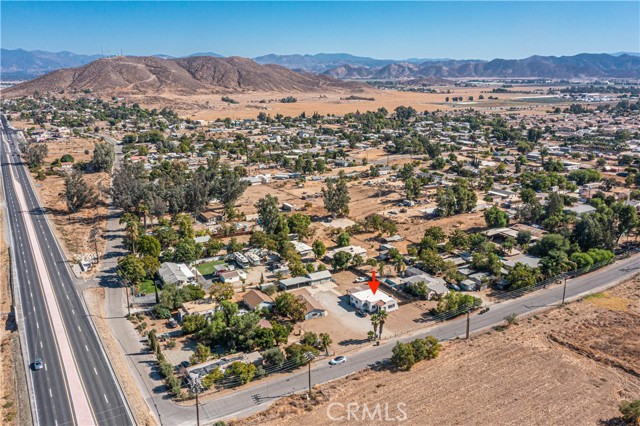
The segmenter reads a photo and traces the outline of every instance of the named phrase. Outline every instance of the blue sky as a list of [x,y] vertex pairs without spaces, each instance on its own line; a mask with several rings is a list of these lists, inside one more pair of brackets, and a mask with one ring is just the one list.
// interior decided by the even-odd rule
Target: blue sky
[[343,52],[379,58],[401,59],[410,57],[431,58],[521,58],[533,55],[570,55],[583,52],[597,53],[640,50],[640,1],[618,2],[554,2],[550,1],[522,2],[227,2],[15,2],[2,0],[1,46],[8,49],[21,48],[29,50],[68,51],[87,54],[105,52],[144,55],[162,53],[179,56],[196,52],[217,52],[226,56],[233,55],[251,57],[271,53],[285,54],[296,53]]

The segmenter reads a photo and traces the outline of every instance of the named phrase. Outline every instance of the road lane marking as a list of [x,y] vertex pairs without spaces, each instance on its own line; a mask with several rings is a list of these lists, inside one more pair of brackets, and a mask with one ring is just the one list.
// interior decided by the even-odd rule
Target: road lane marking
[[49,389],[49,394],[52,399],[52,392],[50,388]]
[[89,351],[88,347],[85,343],[85,348],[87,352]]
[[43,344],[41,340],[40,343],[40,347],[43,348]]
[[93,370],[94,368],[94,372],[97,377],[98,374],[96,369],[94,366]]
[[109,403],[109,402],[106,396],[106,394],[103,394],[105,400],[108,405]]

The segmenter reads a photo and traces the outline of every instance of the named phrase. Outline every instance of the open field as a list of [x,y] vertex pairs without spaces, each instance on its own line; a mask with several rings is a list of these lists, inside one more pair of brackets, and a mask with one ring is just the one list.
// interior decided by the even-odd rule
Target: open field
[[[222,119],[228,117],[234,119],[255,118],[261,111],[271,115],[281,114],[295,117],[303,112],[310,114],[317,112],[323,115],[330,114],[342,115],[351,112],[373,110],[383,107],[390,111],[399,106],[411,106],[420,111],[450,110],[466,108],[505,110],[513,107],[520,113],[525,114],[540,113],[559,104],[550,104],[547,98],[537,98],[538,95],[517,93],[491,93],[491,87],[432,86],[440,93],[424,93],[389,90],[369,89],[356,95],[375,100],[346,100],[350,93],[327,92],[294,94],[298,102],[293,103],[281,103],[276,100],[282,98],[283,93],[251,93],[235,94],[231,96],[239,104],[230,104],[222,101],[220,95],[196,95],[185,97],[174,95],[152,98],[131,96],[131,100],[150,107],[172,106],[184,116],[194,119],[209,120]],[[518,86],[519,91],[528,91],[541,90],[546,92],[547,87],[534,87]],[[445,97],[464,97],[464,102],[446,102]],[[489,100],[487,96],[495,96],[498,100]],[[468,101],[468,96],[473,96],[475,101]],[[477,99],[483,93],[485,100]]]
[[[108,173],[102,172],[98,173],[86,173],[84,177],[95,190],[100,200],[91,208],[83,208],[80,212],[69,215],[67,206],[63,197],[64,191],[64,178],[57,175],[47,176],[44,181],[34,181],[36,189],[54,224],[54,230],[68,256],[72,258],[78,256],[90,256],[95,254],[96,248],[92,235],[95,229],[103,230],[106,223],[107,207],[101,200],[101,189],[108,187],[110,178]],[[93,151],[95,141],[91,139],[72,138],[66,141],[48,143],[49,153],[44,164],[49,164],[65,154],[71,154],[74,158],[76,164],[81,161],[90,162],[92,154],[85,154],[85,150]],[[103,252],[105,243],[98,235],[98,251]]]
[[[532,317],[501,331],[493,331],[468,341],[447,343],[438,359],[417,364],[410,372],[367,371],[315,388],[322,393],[316,403],[309,404],[300,397],[291,397],[275,404],[269,411],[233,424],[280,426],[346,424],[346,417],[341,421],[332,421],[327,414],[327,409],[335,417],[345,415],[346,405],[351,403],[375,405],[388,403],[390,417],[398,415],[397,404],[404,403],[408,419],[401,424],[412,425],[453,424],[516,425],[602,425],[619,416],[618,407],[620,401],[638,399],[640,395],[640,357],[638,353],[640,330],[640,281],[636,279],[613,289],[602,296],[579,302]],[[369,420],[363,421],[360,409],[360,421],[352,419],[347,424],[380,424]]]

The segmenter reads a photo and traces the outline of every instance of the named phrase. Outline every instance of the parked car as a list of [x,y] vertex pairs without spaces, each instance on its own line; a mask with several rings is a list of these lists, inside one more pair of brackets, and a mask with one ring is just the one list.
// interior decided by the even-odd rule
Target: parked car
[[170,318],[167,322],[167,327],[170,328],[174,328],[178,326],[178,322],[173,318]]
[[344,356],[338,356],[330,361],[329,364],[332,365],[336,365],[341,364],[346,362],[347,358]]
[[356,313],[356,315],[363,318],[367,317],[367,313],[361,310],[357,310]]
[[357,283],[368,281],[366,280],[369,278],[365,277],[359,277],[355,279],[354,282]]
[[37,371],[43,369],[44,365],[42,359],[38,358],[34,360],[33,365],[33,369]]

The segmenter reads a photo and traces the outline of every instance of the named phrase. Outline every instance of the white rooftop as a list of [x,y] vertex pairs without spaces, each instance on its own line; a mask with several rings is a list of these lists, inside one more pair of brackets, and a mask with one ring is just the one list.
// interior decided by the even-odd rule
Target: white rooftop
[[379,301],[383,301],[385,303],[396,300],[394,298],[388,295],[379,289],[374,294],[371,289],[362,290],[351,294],[354,298],[363,301],[367,301],[371,304],[374,304]]

